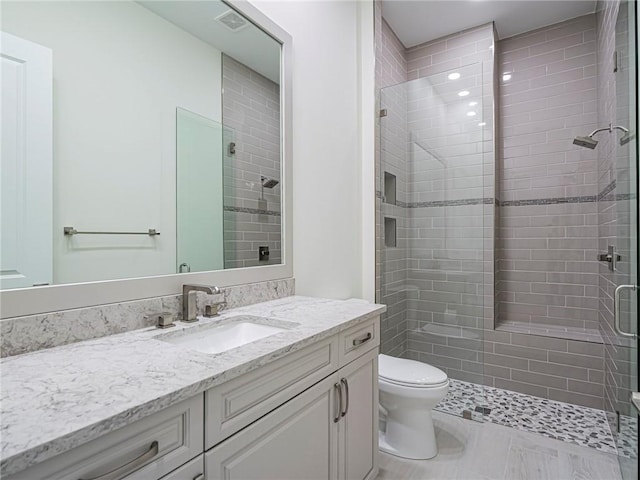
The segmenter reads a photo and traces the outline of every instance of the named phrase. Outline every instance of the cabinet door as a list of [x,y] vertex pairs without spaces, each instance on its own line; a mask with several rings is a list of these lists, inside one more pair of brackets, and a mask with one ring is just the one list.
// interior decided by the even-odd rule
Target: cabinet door
[[360,480],[376,478],[378,468],[377,463],[378,439],[377,431],[378,419],[378,350],[374,349],[341,369],[338,373],[342,387],[343,400],[342,405],[343,416],[338,424],[339,430],[340,455],[339,460],[339,479],[344,480]]
[[332,479],[337,477],[337,428],[333,420],[335,416],[340,414],[334,386],[339,378],[334,374],[299,395],[207,452],[205,463],[206,476],[208,480],[222,479],[229,480],[255,480],[275,479],[279,480]]

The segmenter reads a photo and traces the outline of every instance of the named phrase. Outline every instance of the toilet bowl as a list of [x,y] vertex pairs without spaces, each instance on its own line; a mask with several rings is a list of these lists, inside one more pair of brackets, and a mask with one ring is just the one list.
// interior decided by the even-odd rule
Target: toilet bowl
[[412,360],[398,358],[379,354],[379,397],[381,418],[386,425],[379,433],[379,447],[381,451],[409,459],[428,459],[437,456],[437,447],[432,417],[432,409],[448,394],[449,382],[447,375],[441,370],[428,364]]

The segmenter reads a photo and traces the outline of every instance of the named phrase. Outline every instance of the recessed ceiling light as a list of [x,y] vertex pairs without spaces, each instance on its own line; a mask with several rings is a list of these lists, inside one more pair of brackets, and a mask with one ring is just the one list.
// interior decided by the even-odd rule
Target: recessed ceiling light
[[465,90],[458,92],[458,96],[463,97],[467,96],[471,93],[469,91]]
[[486,126],[486,122],[482,122],[477,125],[481,127],[483,126]]
[[473,101],[468,104],[471,107],[473,107],[477,105],[479,103],[475,101]]
[[502,77],[503,81],[507,81],[511,79],[511,74],[506,73],[502,75],[504,76]]
[[467,111],[467,116],[472,117],[476,115],[476,112],[474,111],[469,111],[468,113]]
[[455,72],[450,74],[449,73],[448,78],[450,80],[456,80],[460,78],[461,77],[460,73]]

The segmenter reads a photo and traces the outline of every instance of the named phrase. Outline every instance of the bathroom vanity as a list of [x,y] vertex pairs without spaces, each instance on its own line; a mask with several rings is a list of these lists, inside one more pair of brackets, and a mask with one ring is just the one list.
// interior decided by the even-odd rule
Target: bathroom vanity
[[[152,328],[2,359],[3,403],[2,476],[11,479],[219,479],[275,478],[370,479],[377,475],[377,360],[379,341],[379,316],[386,307],[357,300],[337,301],[295,296],[231,310],[215,319],[203,319],[198,324],[163,330]],[[213,355],[190,343],[189,338],[207,338],[215,329],[233,327],[241,323],[269,327],[276,331],[260,339]]]

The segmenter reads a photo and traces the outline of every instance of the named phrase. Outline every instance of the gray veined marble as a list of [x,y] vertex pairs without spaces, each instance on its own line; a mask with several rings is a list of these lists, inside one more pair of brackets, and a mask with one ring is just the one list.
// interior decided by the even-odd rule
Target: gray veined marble
[[[171,295],[127,302],[76,309],[30,316],[16,317],[0,320],[0,356],[5,357],[116,334],[148,327],[153,324],[153,320],[144,318],[150,313],[168,311],[181,318],[182,295]],[[270,281],[229,287],[225,287],[225,299],[229,308],[239,307],[294,295],[294,279]],[[205,302],[209,301],[205,294],[199,294],[197,305],[199,315],[203,312]]]
[[[272,361],[384,312],[386,307],[361,300],[339,301],[296,296],[234,309],[216,318],[203,320],[197,325],[212,324],[235,315],[250,315],[300,324],[292,329],[217,355],[207,355],[153,338],[164,333],[155,328],[123,333],[0,359],[2,374],[0,409],[2,425],[0,475],[9,475],[80,445]],[[174,331],[197,327],[180,325]]]

